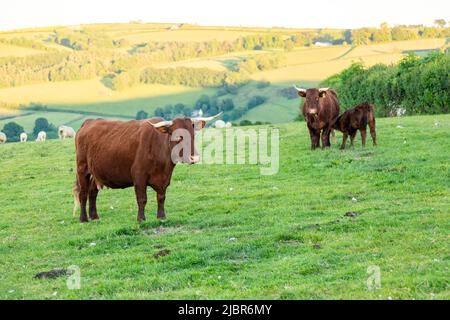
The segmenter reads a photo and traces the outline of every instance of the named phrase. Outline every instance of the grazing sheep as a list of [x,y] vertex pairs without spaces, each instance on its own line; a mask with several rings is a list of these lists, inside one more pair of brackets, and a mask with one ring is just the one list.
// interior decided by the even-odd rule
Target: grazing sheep
[[20,142],[26,142],[28,138],[28,135],[24,132],[23,131],[20,135]]
[[38,134],[36,141],[38,142],[42,142],[47,140],[46,139],[47,136],[45,131],[40,131]]
[[5,143],[7,140],[6,134],[5,134],[2,132],[0,132],[0,144],[3,143]]
[[222,120],[217,120],[216,122],[215,120],[214,127],[220,129],[225,128],[226,125],[224,121]]
[[75,136],[75,131],[73,128],[66,126],[60,126],[58,129],[58,131],[59,139],[72,138],[76,137]]
[[230,122],[226,122],[225,127],[226,128],[231,128],[232,127],[232,123]]

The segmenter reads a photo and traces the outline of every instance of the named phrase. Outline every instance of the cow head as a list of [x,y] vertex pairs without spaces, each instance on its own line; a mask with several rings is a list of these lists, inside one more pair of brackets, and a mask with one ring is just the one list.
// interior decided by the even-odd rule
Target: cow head
[[197,163],[200,159],[195,149],[195,132],[199,131],[205,127],[207,122],[209,122],[219,117],[224,112],[221,112],[215,116],[209,117],[187,118],[179,118],[169,121],[162,121],[155,123],[149,122],[155,129],[164,134],[168,134],[170,137],[171,148],[172,152],[171,156],[174,163],[178,163],[179,162],[191,164]]
[[306,113],[313,115],[317,115],[319,111],[320,101],[320,99],[324,98],[326,95],[329,88],[313,88],[307,89],[299,88],[294,85],[295,90],[296,89],[299,96],[305,98]]

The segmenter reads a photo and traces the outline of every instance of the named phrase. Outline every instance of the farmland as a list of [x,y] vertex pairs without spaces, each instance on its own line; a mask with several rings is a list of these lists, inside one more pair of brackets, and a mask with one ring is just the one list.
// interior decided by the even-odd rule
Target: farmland
[[[303,122],[276,125],[280,130],[280,171],[272,176],[261,176],[257,165],[177,165],[167,196],[166,206],[168,219],[162,222],[156,220],[154,194],[149,193],[146,222],[138,226],[133,189],[100,191],[98,206],[101,220],[80,225],[72,213],[72,186],[74,179],[75,158],[73,140],[0,145],[1,177],[0,196],[0,299],[203,299],[233,298],[302,299],[450,299],[448,242],[450,195],[449,145],[450,116],[444,115],[400,118],[384,118],[377,121],[379,146],[361,149],[358,135],[355,148],[340,151],[336,144],[329,150],[309,151],[309,135]],[[81,272],[81,289],[68,290],[65,277],[53,279],[32,279],[37,272],[77,265]],[[367,289],[368,267],[380,267],[381,288],[371,291]],[[353,217],[343,216],[349,211],[358,213]]]
[[[445,37],[440,39],[424,39],[352,46],[345,43],[324,48],[311,46],[307,47],[297,46],[289,50],[274,48],[264,48],[257,50],[242,50],[191,58],[160,62],[153,66],[159,69],[172,68],[203,68],[219,72],[233,72],[241,61],[256,55],[266,55],[281,54],[284,62],[275,68],[254,72],[249,75],[248,81],[236,92],[220,97],[232,99],[237,108],[245,109],[249,99],[256,94],[266,97],[264,103],[246,112],[234,121],[246,120],[279,123],[290,121],[297,117],[299,103],[297,99],[290,100],[280,95],[278,90],[290,87],[294,83],[305,86],[314,86],[330,76],[345,69],[355,61],[362,61],[367,67],[379,63],[389,64],[397,62],[408,52],[417,52],[421,54],[444,47],[446,43]],[[70,123],[76,127],[83,121],[73,121],[76,114],[81,120],[93,113],[106,118],[119,118],[128,119],[135,116],[138,111],[143,110],[152,116],[156,108],[181,103],[193,108],[198,98],[205,94],[213,98],[219,90],[214,87],[190,87],[174,84],[168,85],[156,83],[148,84],[141,84],[114,91],[102,76],[88,79],[36,83],[0,88],[0,128],[8,121],[14,121],[28,129],[33,117],[25,107],[40,103],[58,114],[52,114],[41,109],[35,116],[45,116],[53,121],[55,125]],[[314,31],[307,29],[282,29],[223,27],[204,27],[188,25],[181,25],[172,30],[173,24],[105,24],[21,30],[0,33],[0,48],[0,57],[27,57],[57,52],[66,53],[75,52],[71,48],[49,41],[54,32],[69,33],[85,30],[90,34],[99,34],[124,43],[121,47],[106,49],[113,54],[117,54],[121,57],[132,57],[141,48],[143,43],[195,43],[213,41],[235,41],[240,38],[260,34],[283,34]],[[6,43],[23,38],[37,45],[36,49]],[[269,86],[262,89],[257,86],[260,81],[269,82]],[[324,29],[320,32],[336,33],[341,31]],[[6,109],[1,103],[14,105]],[[1,120],[5,115],[9,119]]]

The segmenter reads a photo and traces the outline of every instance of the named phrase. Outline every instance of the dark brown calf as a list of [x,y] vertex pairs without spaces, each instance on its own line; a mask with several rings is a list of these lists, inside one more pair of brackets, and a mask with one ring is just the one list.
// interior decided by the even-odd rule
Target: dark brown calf
[[362,142],[362,146],[365,147],[366,137],[366,132],[367,124],[369,124],[370,132],[374,145],[376,145],[376,135],[375,124],[374,107],[366,102],[347,110],[344,113],[337,117],[331,128],[341,131],[343,134],[343,138],[342,142],[341,149],[345,149],[346,141],[348,136],[350,136],[351,147],[353,145],[357,130],[360,130]]

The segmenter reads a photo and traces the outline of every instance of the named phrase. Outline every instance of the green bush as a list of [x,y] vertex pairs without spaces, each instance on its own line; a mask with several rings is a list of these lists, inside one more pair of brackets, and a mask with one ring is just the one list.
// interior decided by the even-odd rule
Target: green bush
[[1,131],[7,136],[7,142],[15,142],[20,141],[20,135],[23,131],[24,133],[24,128],[16,123],[17,122],[8,122],[10,123],[6,123]]
[[355,63],[340,73],[327,79],[322,85],[336,89],[341,105],[344,109],[354,106],[362,102],[367,101],[376,105],[376,111],[379,116],[390,116],[398,108],[404,108],[408,114],[434,114],[450,112],[450,84],[449,80],[450,68],[450,55],[436,52],[422,58],[412,54],[404,58],[398,65],[389,66],[378,64],[366,69],[361,63]]
[[36,138],[40,131],[44,131],[46,132],[48,137],[51,138],[55,136],[51,134],[54,133],[58,132],[57,131],[56,127],[53,124],[49,123],[47,119],[42,117],[35,119],[35,125],[33,130],[33,134]]

